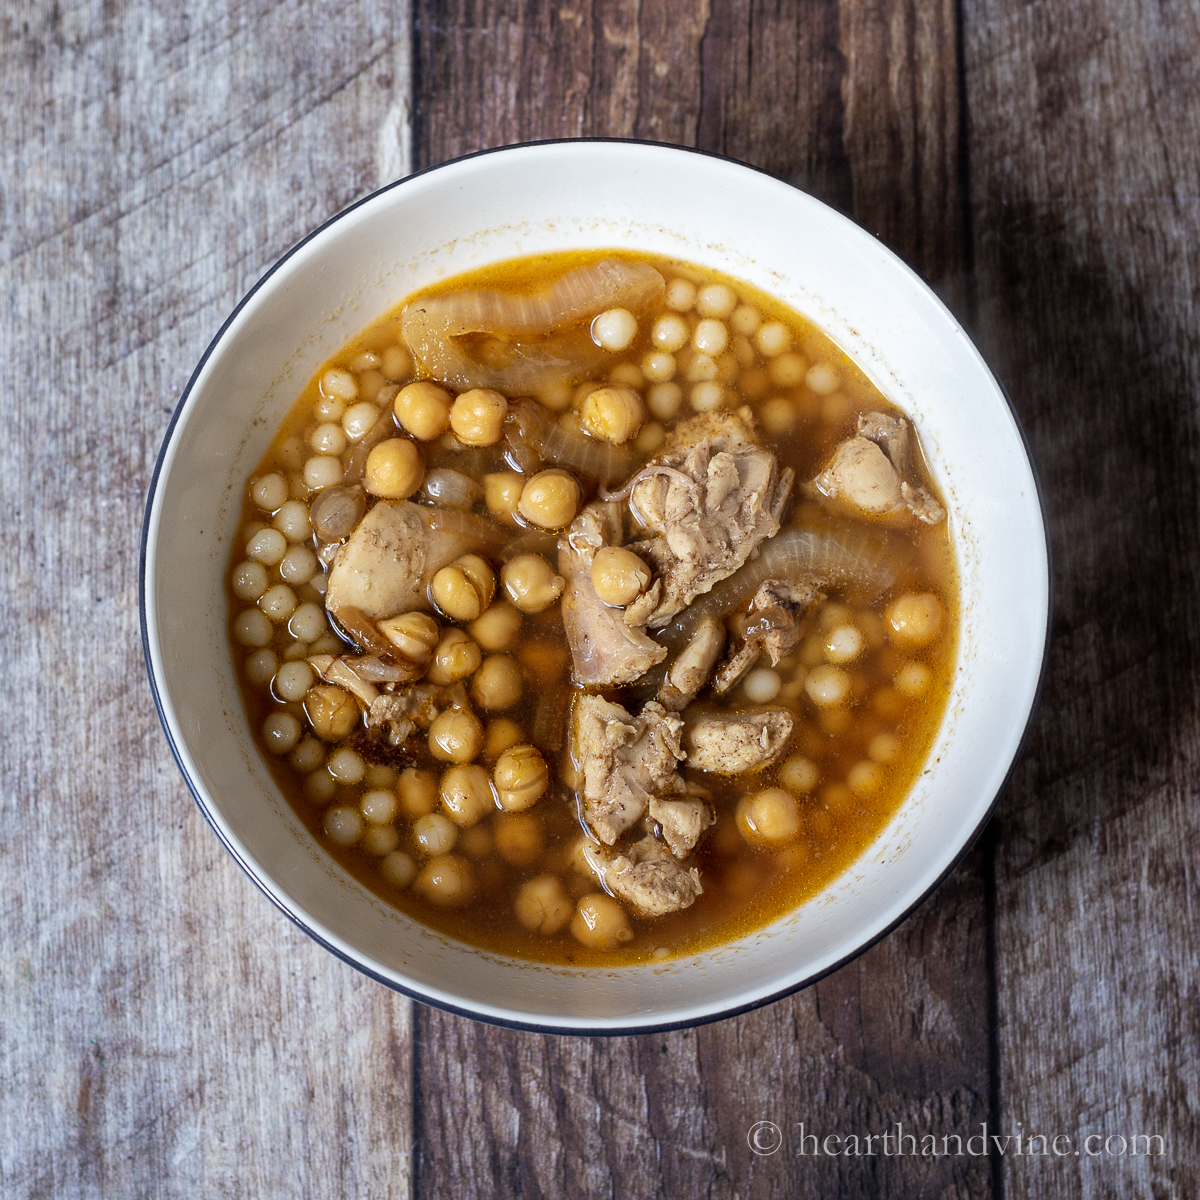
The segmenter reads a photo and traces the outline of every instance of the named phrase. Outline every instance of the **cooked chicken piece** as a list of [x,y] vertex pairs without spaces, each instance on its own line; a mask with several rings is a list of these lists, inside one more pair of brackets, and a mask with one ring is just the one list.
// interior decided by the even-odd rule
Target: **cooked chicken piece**
[[760,769],[775,761],[786,747],[794,728],[794,718],[787,709],[775,708],[760,711],[737,714],[706,713],[689,719],[684,731],[684,745],[687,752],[687,765],[699,770],[727,775]]
[[442,690],[428,684],[420,684],[390,693],[380,694],[369,705],[367,720],[368,730],[377,733],[386,731],[388,743],[393,746],[401,746],[416,729],[426,730],[439,714],[438,693]]
[[683,719],[651,701],[636,718],[620,706],[595,695],[581,694],[574,699],[569,730],[570,756],[577,768],[577,785],[582,797],[584,817],[598,839],[610,846],[645,813],[648,802],[656,795],[681,793],[685,787],[677,772],[677,763],[684,757],[680,742]]
[[559,542],[559,572],[566,582],[562,603],[563,628],[572,652],[574,682],[587,686],[611,687],[632,682],[665,658],[668,651],[640,630],[627,625],[622,610],[605,605],[596,595],[591,578],[591,567],[597,551],[605,545],[621,545],[621,517],[619,505],[599,502],[586,506]]
[[325,606],[332,614],[345,607],[355,608],[375,621],[413,610],[431,608],[425,591],[435,572],[478,545],[478,537],[431,525],[433,510],[407,502],[378,502],[363,519],[337,554],[330,572]]
[[714,690],[719,694],[725,693],[735,685],[766,650],[773,666],[794,648],[800,638],[804,614],[824,596],[811,584],[772,579],[762,582],[751,601],[748,618],[745,623],[743,644],[718,669],[713,681]]
[[649,816],[660,825],[664,840],[677,858],[683,859],[695,846],[704,830],[715,823],[715,817],[709,807],[703,801],[692,799],[663,799],[656,797],[650,800],[648,806]]
[[774,454],[754,443],[749,425],[739,415],[723,413],[696,416],[676,427],[664,451],[638,472],[618,495],[628,492],[631,510],[653,537],[629,546],[652,566],[657,576],[651,590],[628,611],[625,619],[659,628],[669,623],[687,604],[738,569],[763,540],[777,533],[793,480],[790,468],[780,475]]
[[681,866],[665,846],[651,835],[647,835],[622,854],[589,844],[584,853],[592,869],[612,893],[629,904],[639,914],[649,918],[688,908],[703,891],[698,870]]
[[910,515],[927,524],[935,524],[945,518],[944,510],[924,489],[908,482],[904,477],[910,473],[910,430],[906,421],[879,412],[859,416],[857,435],[842,442],[825,468],[812,482],[818,492],[866,515],[886,517]]
[[671,667],[658,696],[659,702],[670,711],[682,711],[706,684],[725,644],[725,630],[721,623],[711,618],[702,621]]

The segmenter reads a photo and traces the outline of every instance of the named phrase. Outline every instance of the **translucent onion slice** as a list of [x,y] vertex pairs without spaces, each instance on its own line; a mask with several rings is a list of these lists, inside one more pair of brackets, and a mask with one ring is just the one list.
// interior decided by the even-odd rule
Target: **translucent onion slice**
[[[660,272],[646,264],[606,259],[566,272],[544,290],[531,294],[484,289],[468,289],[414,299],[402,315],[402,331],[411,349],[432,377],[460,391],[472,388],[492,388],[511,395],[537,393],[545,388],[582,379],[604,361],[607,354],[587,337],[568,337],[561,332],[617,305],[638,313],[648,307],[662,294],[665,284]],[[512,361],[502,366],[490,366],[475,359],[457,339],[473,334],[483,334],[508,339]]]

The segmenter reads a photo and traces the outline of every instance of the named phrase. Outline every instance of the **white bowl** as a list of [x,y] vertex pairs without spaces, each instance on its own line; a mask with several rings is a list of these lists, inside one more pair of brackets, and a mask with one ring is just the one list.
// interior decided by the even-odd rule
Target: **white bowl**
[[[205,353],[174,414],[150,490],[143,538],[142,611],[145,654],[159,711],[173,751],[202,810],[225,845],[267,895],[314,938],[369,975],[422,1001],[487,1020],[542,1030],[614,1033],[689,1025],[742,1011],[802,987],[865,949],[905,917],[947,875],[985,823],[1013,768],[1038,691],[1048,626],[1048,556],[1040,499],[1018,424],[1002,390],[964,331],[924,282],[875,237],[812,197],[753,169],[701,153],[654,145],[603,141],[573,141],[516,147],[455,161],[396,183],[344,211],[288,253],[243,300]],[[857,863],[819,895],[770,926],[708,952],[652,966],[571,969],[503,958],[451,940],[386,905],[334,862],[305,830],[276,787],[249,733],[227,645],[224,576],[239,516],[244,481],[261,457],[275,428],[315,369],[361,327],[413,292],[451,274],[523,254],[584,247],[631,248],[708,265],[769,292],[822,326],[914,422],[948,510],[960,570],[962,625],[953,691],[928,766],[890,824]]]

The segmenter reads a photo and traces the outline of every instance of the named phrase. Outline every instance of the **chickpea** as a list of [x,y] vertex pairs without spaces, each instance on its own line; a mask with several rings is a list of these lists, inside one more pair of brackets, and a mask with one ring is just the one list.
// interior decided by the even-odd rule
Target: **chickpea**
[[383,353],[381,360],[381,366],[384,376],[395,383],[412,372],[413,365],[411,357],[399,344],[387,348]]
[[265,566],[258,561],[245,561],[233,569],[231,585],[233,592],[240,600],[255,601],[266,591],[269,584],[269,576]]
[[489,564],[479,555],[469,554],[442,568],[434,576],[429,589],[430,599],[440,611],[453,620],[468,622],[477,619],[490,603],[495,589],[495,576]]
[[442,907],[457,907],[469,901],[474,889],[473,873],[468,862],[457,855],[449,854],[432,859],[422,868],[413,885],[413,889],[430,903]]
[[262,730],[264,742],[271,753],[281,755],[290,753],[297,745],[301,732],[300,722],[292,714],[285,712],[273,712],[266,718]]
[[379,789],[365,792],[360,801],[360,809],[366,821],[379,825],[388,825],[398,816],[399,806],[396,794],[390,790]]
[[847,774],[846,782],[850,790],[857,796],[863,796],[870,795],[877,791],[883,782],[883,773],[880,766],[875,762],[863,760],[854,765]]
[[256,609],[249,609],[239,614],[234,624],[234,638],[244,646],[264,647],[271,641],[273,634],[271,622],[264,614]]
[[525,520],[534,525],[546,529],[563,529],[574,519],[581,500],[581,492],[578,482],[566,471],[555,468],[537,473],[525,483],[520,496],[518,511]]
[[250,488],[252,500],[258,508],[272,513],[280,508],[287,499],[287,483],[284,477],[277,473],[272,473],[253,481]]
[[486,659],[472,679],[472,695],[481,708],[487,711],[496,711],[509,708],[520,699],[523,689],[523,677],[519,666],[514,659],[506,655],[493,655]]
[[562,929],[571,918],[573,906],[560,881],[553,875],[541,875],[527,881],[521,885],[515,897],[514,908],[518,920],[523,927],[531,932],[552,935]]
[[348,806],[334,806],[327,811],[323,823],[324,832],[332,841],[341,846],[352,846],[360,837],[363,831],[363,824],[359,811]]
[[392,438],[384,441],[372,448],[365,463],[364,482],[367,492],[386,499],[405,499],[417,490],[424,476],[424,465],[416,445],[407,438]]
[[714,357],[723,353],[727,348],[729,339],[728,330],[724,323],[714,318],[706,318],[699,322],[692,336],[692,344],[698,352]]
[[280,531],[270,528],[262,527],[248,539],[246,550],[247,557],[250,561],[271,566],[278,564],[285,554],[288,546],[286,538]]
[[417,866],[409,855],[400,851],[393,851],[386,855],[380,865],[380,872],[384,879],[393,886],[404,890],[411,885],[417,874]]
[[301,700],[315,681],[313,669],[306,661],[290,661],[280,667],[274,679],[274,689],[279,698],[286,702],[297,702]]
[[595,555],[591,569],[591,578],[596,594],[604,603],[614,607],[623,607],[630,603],[648,587],[652,574],[646,563],[633,552],[620,547],[602,547]]
[[805,757],[797,756],[786,760],[779,770],[779,782],[791,793],[807,794],[815,788],[820,778],[820,773],[815,763]]
[[306,694],[304,700],[305,713],[317,736],[327,741],[339,741],[350,735],[359,722],[359,710],[353,698],[341,688],[331,685],[320,685],[310,689]]
[[770,788],[756,794],[745,796],[739,801],[736,810],[736,821],[743,837],[750,845],[773,847],[794,839],[801,832],[801,823],[796,802],[790,793],[780,788]]
[[418,666],[424,666],[431,661],[435,648],[438,644],[440,631],[437,622],[426,613],[410,612],[394,618],[378,621],[376,626],[406,660]]
[[688,342],[689,332],[687,323],[678,315],[668,313],[658,318],[651,329],[651,341],[657,350],[672,354],[681,349]]
[[669,281],[666,289],[665,298],[666,306],[673,311],[682,313],[691,310],[695,304],[697,291],[696,286],[686,279],[677,278]]
[[807,676],[805,682],[805,690],[814,703],[822,708],[834,708],[841,705],[849,698],[851,687],[850,676],[839,667],[826,664],[814,668]]
[[807,360],[800,354],[788,351],[772,358],[768,367],[768,374],[771,381],[776,387],[797,387],[804,379],[808,369]]
[[306,777],[304,788],[306,798],[315,805],[326,805],[336,796],[337,784],[326,770],[315,770]]
[[497,816],[494,823],[496,852],[510,865],[524,867],[532,865],[542,854],[544,842],[543,832],[540,821],[535,815],[527,813],[505,813]]
[[697,294],[696,310],[703,317],[726,318],[733,312],[737,304],[737,295],[725,284],[709,284],[700,288]]
[[440,686],[446,686],[472,674],[482,662],[482,653],[478,644],[461,629],[451,628],[444,632],[433,651],[432,660],[425,677],[431,682]]
[[412,820],[432,813],[436,807],[438,792],[437,778],[432,771],[410,767],[402,771],[397,783],[397,789],[401,811]]
[[525,613],[531,614],[541,612],[559,598],[565,586],[565,580],[555,572],[542,556],[530,553],[517,556],[504,565],[501,571],[502,585],[512,604]]
[[851,662],[861,654],[864,644],[863,636],[859,629],[849,624],[839,624],[827,633],[823,646],[824,656],[828,662],[839,664]]
[[441,713],[431,724],[428,736],[429,749],[433,757],[443,761],[457,763],[469,763],[478,755],[483,743],[483,732],[480,721],[467,709],[450,709]]
[[493,838],[490,830],[485,824],[478,824],[462,831],[457,845],[461,852],[474,859],[482,859],[490,855],[493,850]]
[[441,804],[451,819],[462,828],[472,826],[495,808],[491,784],[487,771],[479,765],[458,765],[447,770],[442,777],[439,788]]
[[549,782],[548,768],[540,752],[532,745],[519,745],[506,750],[496,763],[494,778],[500,804],[507,812],[520,812],[532,806],[546,792]]
[[523,742],[524,736],[520,726],[514,721],[508,718],[495,718],[488,723],[485,736],[484,757],[492,759],[499,758],[505,751]]
[[805,376],[805,384],[813,392],[822,396],[828,396],[836,392],[841,382],[840,377],[834,368],[826,362],[819,362],[809,368]]
[[874,761],[884,765],[892,762],[899,756],[901,745],[898,738],[889,733],[881,733],[873,737],[868,745],[868,757]]
[[309,546],[296,544],[290,547],[279,565],[280,576],[289,583],[299,586],[310,581],[318,571],[318,561]]
[[602,348],[611,352],[618,352],[627,348],[636,336],[638,327],[637,320],[629,310],[622,308],[613,308],[600,313],[593,320],[591,326],[591,335],[594,342]]
[[297,598],[293,590],[285,584],[277,584],[266,591],[258,602],[261,611],[273,622],[286,622],[293,614],[298,604]]
[[365,771],[365,765],[361,757],[352,749],[348,747],[340,747],[331,754],[327,765],[330,773],[339,783],[351,785],[361,782]]
[[436,812],[418,818],[413,825],[413,837],[418,849],[424,854],[431,857],[448,853],[454,846],[458,837],[458,830],[455,824],[444,814]]
[[778,673],[770,668],[763,667],[753,670],[747,674],[742,685],[747,699],[753,704],[765,704],[776,698],[780,692],[783,683]]
[[788,350],[792,343],[792,334],[786,325],[777,321],[761,325],[755,333],[754,342],[757,349],[767,358],[774,358]]
[[399,424],[414,437],[422,441],[431,441],[442,435],[450,427],[452,398],[449,392],[428,380],[409,384],[401,389],[394,399],[394,413]]
[[580,425],[584,431],[594,437],[616,444],[622,444],[635,435],[645,419],[645,409],[641,398],[637,392],[630,388],[621,386],[606,386],[591,392],[584,401],[580,415]]
[[634,447],[640,454],[648,456],[660,449],[666,438],[666,432],[662,425],[657,422],[651,422],[643,426],[634,443]]
[[525,484],[525,478],[519,473],[509,471],[484,474],[483,479],[485,505],[498,520],[514,526],[519,523],[515,517]]
[[308,737],[297,746],[290,756],[289,761],[293,768],[298,771],[306,774],[322,766],[325,760],[325,749],[320,740],[313,737]]
[[338,368],[330,368],[324,372],[320,381],[319,388],[321,395],[339,400],[344,403],[355,399],[358,394],[358,385],[353,375],[348,371]]
[[573,936],[586,947],[599,950],[610,950],[633,938],[633,933],[624,910],[613,898],[604,893],[598,892],[585,895],[579,900],[575,915],[570,926]]
[[916,662],[905,662],[894,676],[893,682],[897,690],[908,699],[915,699],[923,695],[928,689],[932,681],[932,672],[926,665]]
[[399,843],[399,834],[393,825],[367,825],[361,841],[362,848],[368,853],[381,858],[396,850]]
[[915,594],[910,593],[900,597],[888,606],[884,616],[886,632],[891,640],[902,647],[917,647],[926,645],[936,637],[942,621],[942,609],[938,598],[931,593]]
[[653,415],[661,420],[669,420],[677,414],[682,403],[683,393],[679,384],[672,382],[658,383],[648,392],[648,405]]
[[452,431],[459,440],[468,446],[483,447],[495,445],[501,440],[504,422],[508,411],[508,402],[500,393],[490,389],[473,389],[463,393],[454,401],[449,420]]
[[[263,648],[248,656],[244,664],[244,670],[248,680],[256,686],[263,687],[270,683],[276,672],[278,660],[273,651],[268,648]],[[261,618],[261,613],[256,615]]]
[[484,650],[499,651],[507,649],[511,646],[521,627],[522,613],[507,603],[495,603],[487,611],[469,626],[470,633]]

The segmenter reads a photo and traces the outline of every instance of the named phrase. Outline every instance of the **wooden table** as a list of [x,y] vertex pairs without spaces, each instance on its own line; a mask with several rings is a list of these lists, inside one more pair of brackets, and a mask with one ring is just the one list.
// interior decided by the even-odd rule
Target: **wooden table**
[[[309,0],[81,5],[29,0],[0,16],[0,226],[3,248],[3,543],[13,663],[5,705],[0,842],[4,943],[0,1022],[0,1194],[6,1197],[833,1197],[1163,1197],[1195,1194],[1200,1098],[1196,866],[1200,577],[1197,398],[1200,388],[1200,6],[1107,0],[792,0],[563,0],[558,4],[415,0],[413,8]],[[983,840],[930,902],[868,954],[801,994],[741,1018],[674,1034],[586,1041],[507,1032],[413,1005],[347,968],[290,927],[224,853],[189,798],[153,714],[139,646],[136,566],[142,502],[168,417],[199,354],[239,297],[289,245],[342,206],[409,169],[514,140],[596,134],[694,144],[752,162],[851,212],[915,263],[969,326],[1014,397],[1046,492],[1056,570],[1053,639],[1044,697],[1023,761]],[[945,1135],[1059,1135],[1061,1155],[967,1154],[816,1155],[808,1133]],[[782,1128],[778,1153],[753,1154],[746,1133],[760,1119]],[[1161,1135],[1164,1153],[1115,1153],[1139,1134]]]

